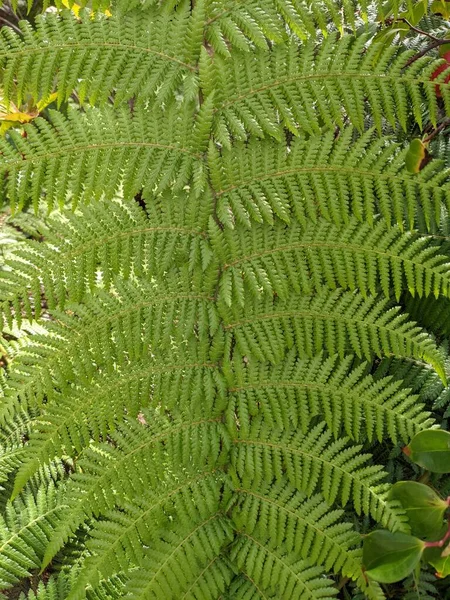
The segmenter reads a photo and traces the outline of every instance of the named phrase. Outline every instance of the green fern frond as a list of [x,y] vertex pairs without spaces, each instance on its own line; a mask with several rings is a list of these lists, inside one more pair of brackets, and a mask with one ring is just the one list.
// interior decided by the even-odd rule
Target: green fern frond
[[282,551],[269,548],[265,545],[246,533],[241,533],[232,548],[234,561],[244,575],[240,577],[231,585],[229,598],[238,597],[250,600],[271,599],[287,600],[292,598],[295,593],[301,593],[301,598],[307,600],[321,599],[326,600],[333,600],[338,591],[330,579],[324,577],[323,572],[320,567],[311,566],[311,562],[296,559],[291,555]]
[[333,442],[331,433],[322,422],[316,426],[306,435],[290,430],[276,430],[260,419],[256,419],[244,434],[239,433],[233,443],[232,461],[244,489],[271,479],[279,481],[285,478],[297,489],[311,496],[318,490],[330,505],[337,501],[344,506],[351,500],[358,515],[362,513],[370,515],[385,527],[396,530],[408,530],[405,514],[386,498],[389,485],[382,482],[386,475],[381,466],[370,464],[371,455],[361,454],[362,446],[350,445],[348,440],[344,436]]
[[[9,372],[8,384],[3,391],[4,398],[0,418],[4,420],[12,409],[20,403],[23,407],[39,405],[45,397],[49,401],[71,391],[73,384],[89,386],[93,377],[108,374],[117,378],[132,360],[139,361],[145,357],[150,368],[152,352],[171,351],[172,360],[175,370],[189,364],[207,367],[214,363],[214,350],[212,355],[208,336],[214,336],[219,327],[216,310],[210,295],[195,287],[196,282],[202,285],[207,285],[207,279],[202,273],[198,279],[187,272],[183,277],[176,278],[167,285],[157,284],[116,283],[114,293],[109,294],[100,290],[97,297],[65,313],[55,313],[58,322],[50,322],[44,333],[33,337],[33,342],[17,354]],[[175,343],[188,345],[188,353],[181,345],[177,354]],[[154,365],[164,372],[164,366],[156,358]],[[179,319],[187,319],[185,328],[178,323]],[[79,318],[73,319],[75,313]],[[142,372],[142,366],[137,372]]]
[[47,491],[43,486],[35,498],[30,494],[7,505],[0,519],[0,585],[2,589],[10,588],[17,582],[29,575],[31,571],[39,568],[46,547],[54,529],[64,514],[64,506],[61,501],[61,497],[52,485],[49,485]]
[[181,191],[188,183],[192,175],[196,181],[195,189],[199,193],[204,187],[204,175],[198,151],[193,149],[192,134],[193,108],[186,107],[161,110],[140,108],[131,113],[129,109],[114,110],[109,107],[87,110],[85,114],[75,110],[69,111],[67,118],[57,111],[50,111],[51,123],[40,117],[31,125],[26,125],[27,138],[21,137],[18,132],[11,133],[11,142],[0,138],[0,152],[3,159],[0,166],[0,175],[7,177],[2,194],[7,196],[13,207],[23,207],[29,200],[37,207],[44,190],[46,203],[51,207],[55,204],[86,202],[102,198],[112,199],[122,187],[124,195],[130,199],[143,189],[147,192],[162,191],[170,186],[174,192]]
[[[437,375],[435,371],[426,364],[420,361],[404,360],[392,358],[390,359],[383,359],[377,367],[374,375],[377,379],[383,377],[387,374],[403,384],[409,386],[414,392],[418,394],[421,401],[435,410],[447,406],[450,402],[450,388],[444,385]],[[448,344],[446,343],[440,347],[442,353],[445,358],[446,373],[450,372],[450,358],[448,352]]]
[[425,327],[431,331],[435,332],[440,337],[444,336],[447,337],[450,333],[450,324],[448,318],[449,302],[443,298],[438,302],[432,297],[427,298],[411,297],[407,297],[405,302],[408,312],[416,319],[422,322]]
[[[245,52],[255,48],[267,49],[267,39],[278,44],[287,40],[286,27],[302,40],[313,39],[321,34],[327,36],[332,29],[342,31],[348,27],[354,28],[366,21],[369,4],[366,0],[359,1],[351,0],[308,0],[304,1],[274,0],[229,0],[220,2],[213,0],[209,3],[208,18],[206,25],[206,39],[216,53],[226,57],[230,56],[230,46]],[[401,4],[399,0],[391,2],[393,13],[397,14]],[[383,15],[384,3],[380,1],[375,3]]]
[[[408,0],[81,0],[69,10],[56,0],[54,8],[34,21],[39,7],[31,7],[30,23],[0,30],[0,72],[4,102],[0,143],[0,170],[6,238],[0,234],[0,588],[14,586],[24,600],[331,600],[337,596],[383,600],[385,590],[365,576],[360,536],[376,523],[392,530],[409,530],[401,507],[388,499],[389,483],[397,479],[405,460],[392,460],[417,432],[446,424],[450,360],[444,318],[449,296],[449,171],[441,159],[450,105],[448,71],[432,78],[439,63],[418,32],[445,35],[442,21],[436,30],[421,18],[431,7]],[[403,30],[387,44],[382,40],[399,22]],[[411,166],[411,137],[422,152]],[[386,587],[387,594],[410,589]],[[45,208],[59,213],[42,217]]]
[[[231,533],[230,525],[220,512],[192,525],[189,529],[185,528],[178,533],[167,531],[164,537],[159,545],[161,549],[149,550],[149,557],[142,569],[133,574],[125,590],[130,600],[144,600],[157,593],[170,600],[178,600],[181,593],[199,577],[212,561],[230,541]],[[69,596],[67,600],[76,600],[77,596]],[[193,562],[192,556],[196,557]],[[223,576],[220,571],[219,577]]]
[[[44,99],[57,92],[58,104],[66,102],[75,91],[82,103],[86,98],[91,104],[106,103],[112,93],[116,106],[131,98],[147,101],[152,95],[160,105],[173,99],[176,91],[185,89],[195,93],[196,55],[185,53],[186,38],[189,34],[189,13],[186,8],[171,15],[136,13],[118,18],[99,19],[93,20],[86,16],[80,21],[68,10],[61,15],[48,14],[37,18],[34,28],[25,21],[21,22],[22,36],[18,35],[8,28],[2,28],[0,36],[0,66],[2,70],[2,89],[6,100],[20,105],[29,93],[36,100]],[[199,52],[198,44],[194,47]]]
[[[317,135],[324,125],[328,130],[345,124],[344,114],[359,131],[364,130],[368,112],[380,133],[385,121],[395,128],[398,122],[406,130],[408,117],[413,117],[421,128],[423,119],[422,104],[426,103],[430,112],[430,120],[436,124],[438,109],[434,84],[429,78],[439,63],[423,57],[406,68],[407,62],[414,52],[400,52],[394,45],[381,49],[364,35],[358,37],[331,35],[317,47],[313,39],[300,46],[296,43],[277,45],[270,53],[260,50],[249,53],[232,54],[231,59],[222,60],[217,56],[213,62],[203,64],[208,72],[199,76],[216,89],[217,111],[214,132],[216,140],[230,148],[230,136],[238,140],[245,140],[249,134],[256,137],[271,136],[281,142],[284,127],[297,136],[302,130]],[[443,97],[448,98],[449,90],[443,83],[440,87]]]
[[[113,508],[115,504],[139,497],[162,483],[160,471],[160,465],[167,465],[167,474],[175,469],[181,473],[207,464],[212,470],[220,465],[221,453],[231,445],[220,418],[199,419],[195,421],[185,419],[172,421],[159,416],[157,411],[144,411],[143,415],[147,425],[128,419],[126,425],[111,434],[114,445],[104,443],[85,450],[79,462],[79,471],[72,476],[67,489],[69,504],[66,514],[71,517],[64,520],[55,531],[44,556],[44,565],[48,564],[64,543],[87,519],[104,514]],[[142,477],[133,476],[137,466]]]
[[294,218],[304,227],[317,222],[320,216],[340,227],[355,217],[372,225],[377,214],[381,214],[388,224],[397,223],[403,228],[405,223],[414,228],[416,216],[420,210],[428,226],[441,221],[441,209],[448,195],[448,172],[435,160],[419,173],[412,176],[405,169],[405,151],[399,151],[398,145],[389,138],[375,139],[372,129],[356,138],[352,127],[346,127],[336,139],[333,131],[306,139],[295,140],[289,147],[267,140],[233,145],[233,151],[222,151],[221,155],[211,145],[209,155],[209,165],[217,203],[217,210],[222,222],[230,227],[242,225],[249,227],[255,222],[272,224],[276,217],[288,223]]
[[[112,431],[128,416],[136,417],[142,409],[162,403],[165,408],[185,410],[192,409],[192,416],[200,414],[207,408],[211,410],[211,402],[219,410],[224,401],[224,385],[214,365],[196,363],[192,364],[156,365],[148,360],[144,362],[136,362],[132,368],[123,370],[119,369],[109,377],[101,375],[87,387],[76,387],[72,393],[53,397],[50,405],[44,407],[40,416],[34,420],[29,442],[21,456],[21,462],[15,481],[14,495],[18,493],[29,478],[38,468],[63,451],[67,454],[72,455],[89,445],[91,439],[99,441]],[[199,401],[202,405],[202,410],[196,410],[194,404]],[[89,400],[85,399],[89,388]]]
[[[137,502],[124,504],[122,512],[114,511],[103,520],[97,522],[90,533],[91,539],[87,544],[93,556],[88,558],[83,572],[79,575],[76,585],[68,596],[68,600],[76,600],[83,597],[84,586],[88,583],[94,588],[102,578],[108,577],[118,571],[129,570],[133,565],[140,566],[145,565],[146,582],[141,592],[143,598],[149,596],[151,590],[164,590],[166,598],[178,598],[185,586],[198,576],[209,562],[220,553],[221,546],[230,542],[232,538],[231,530],[224,517],[220,513],[220,499],[224,479],[217,473],[199,475],[186,481],[179,479],[151,491]],[[132,589],[135,596],[140,597],[134,589],[143,582],[140,571],[130,575],[130,581],[127,587]],[[197,566],[186,556],[183,542],[194,545]],[[185,530],[189,530],[189,535],[184,537]],[[175,515],[170,519],[169,514]]]
[[262,414],[265,420],[275,428],[288,429],[292,426],[306,433],[314,417],[318,416],[325,421],[337,439],[343,431],[354,440],[361,440],[367,435],[370,440],[375,438],[381,441],[388,435],[397,444],[399,440],[408,441],[416,432],[431,426],[433,422],[416,396],[409,393],[406,385],[401,380],[393,381],[391,377],[378,376],[377,380],[366,374],[366,365],[352,366],[353,357],[347,355],[342,361],[335,356],[327,357],[320,354],[309,360],[299,360],[295,352],[291,351],[279,365],[274,366],[267,363],[250,363],[246,369],[239,369],[238,359],[234,363],[233,383],[230,389],[234,396],[228,416],[230,430],[237,434],[236,427],[233,423],[232,413],[236,412],[240,421],[240,429],[243,435],[247,435],[248,415]]
[[298,293],[310,294],[314,289],[321,290],[325,284],[334,290],[338,287],[361,291],[364,296],[375,294],[381,289],[387,298],[394,292],[397,302],[405,288],[413,295],[448,295],[450,290],[450,266],[448,257],[439,253],[439,247],[430,247],[428,239],[409,233],[404,233],[397,227],[388,228],[382,219],[371,226],[351,218],[345,226],[337,227],[322,219],[306,228],[293,224],[289,228],[282,224],[235,231],[226,230],[215,232],[211,235],[214,253],[222,258],[224,272],[229,272],[233,282],[233,302],[243,303],[242,289],[247,289],[257,297],[263,292],[285,298],[294,290]]
[[[287,348],[296,347],[300,357],[312,357],[324,348],[331,354],[337,353],[342,357],[348,352],[354,352],[357,356],[371,359],[373,355],[380,356],[392,355],[423,359],[434,367],[442,379],[446,379],[442,356],[429,336],[396,307],[390,306],[388,301],[373,297],[362,298],[361,294],[339,290],[332,292],[322,291],[311,297],[291,294],[288,300],[274,299],[258,300],[246,299],[245,310],[237,305],[227,306],[230,295],[223,292],[226,303],[222,303],[220,310],[224,323],[224,328],[229,335],[233,334],[241,354],[253,356],[258,360],[269,361],[275,364],[283,359]],[[222,279],[222,291],[225,285]]]
[[[327,571],[340,572],[357,581],[363,589],[367,588],[354,547],[359,543],[359,537],[350,524],[341,520],[342,510],[331,510],[319,495],[307,499],[284,481],[270,486],[256,487],[252,485],[251,489],[237,489],[239,499],[233,510],[232,516],[233,522],[238,531],[254,539],[269,550],[281,549],[288,553],[295,552],[296,556],[306,559],[317,565],[323,565]],[[231,554],[232,560],[237,552],[237,547]]]
[[[42,580],[36,590],[30,590],[26,596],[23,592],[20,596],[18,600],[66,600],[70,590],[76,582],[78,575],[78,570],[73,570],[68,573],[60,573],[56,576],[53,574],[45,584]],[[107,582],[102,582],[96,590],[89,590],[87,596],[87,600],[119,600],[123,597],[123,593],[126,579],[122,576],[114,576]]]
[[[46,298],[48,309],[64,309],[67,302],[82,302],[87,292],[93,292],[98,286],[109,290],[117,276],[127,279],[133,276],[146,278],[153,274],[161,276],[171,267],[188,263],[191,272],[199,265],[205,270],[212,259],[210,244],[201,228],[201,211],[192,212],[193,202],[163,197],[160,202],[153,201],[148,216],[135,203],[111,202],[107,206],[101,203],[79,208],[79,213],[74,215],[66,210],[62,217],[50,219],[40,233],[45,239],[44,243],[31,240],[22,245],[5,263],[0,276],[0,291],[2,299],[0,312],[10,327],[16,321],[21,324],[22,318],[31,319],[41,317],[41,293]],[[64,237],[54,233],[59,227],[64,227]]]

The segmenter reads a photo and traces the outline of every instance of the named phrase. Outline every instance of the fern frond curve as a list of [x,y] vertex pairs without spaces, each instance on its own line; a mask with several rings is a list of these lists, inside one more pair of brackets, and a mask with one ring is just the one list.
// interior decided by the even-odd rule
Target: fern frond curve
[[[0,166],[0,175],[6,178],[3,194],[7,196],[13,207],[22,207],[30,200],[37,208],[43,189],[49,206],[68,203],[89,202],[94,199],[115,197],[121,188],[128,199],[141,191],[162,191],[170,186],[175,191],[181,191],[192,177],[196,180],[197,192],[204,188],[200,151],[194,148],[195,140],[192,133],[193,108],[186,105],[186,109],[170,108],[163,110],[139,108],[132,113],[126,108],[115,111],[109,107],[90,109],[84,113],[69,111],[67,119],[56,111],[51,111],[51,123],[40,117],[26,127],[27,137],[23,138],[16,132],[11,133],[12,146],[7,140],[0,140],[0,149],[3,159]],[[41,136],[45,137],[46,143],[42,145]]]
[[[69,484],[68,493],[70,500],[67,512],[71,516],[56,528],[45,554],[43,561],[46,566],[71,535],[89,518],[103,514],[112,509],[116,503],[124,502],[132,496],[138,497],[162,483],[158,468],[162,464],[167,464],[172,469],[197,469],[206,463],[213,469],[219,466],[222,448],[227,449],[230,443],[226,431],[220,421],[220,417],[216,419],[181,420],[171,421],[157,416],[156,411],[143,411],[149,425],[144,426],[138,421],[128,420],[125,427],[120,427],[111,434],[117,447],[108,444],[94,445],[84,451],[80,464],[81,470],[74,475]],[[136,479],[133,475],[135,467],[142,464],[146,465],[141,478]]]
[[346,126],[336,140],[334,131],[296,140],[288,147],[269,140],[251,141],[247,144],[233,144],[233,151],[224,150],[220,153],[211,145],[208,160],[220,220],[229,227],[242,225],[249,227],[255,222],[273,224],[277,217],[288,224],[295,219],[305,228],[322,217],[338,226],[348,223],[352,217],[372,225],[377,214],[381,214],[389,226],[394,223],[414,229],[416,214],[423,213],[427,226],[440,222],[441,206],[447,204],[448,188],[448,173],[437,159],[413,177],[407,172],[404,164],[405,152],[388,137],[375,138],[371,129],[357,138],[353,128]]
[[[174,98],[174,92],[183,85],[183,78],[195,78],[195,55],[185,54],[186,38],[189,34],[188,25],[188,13],[184,10],[168,17],[160,14],[134,14],[124,17],[93,20],[86,16],[79,21],[70,11],[63,12],[61,16],[53,14],[38,17],[34,29],[25,21],[21,22],[22,36],[3,28],[0,37],[0,65],[2,69],[3,92],[6,99],[20,105],[24,97],[29,93],[36,99],[46,98],[56,91],[59,104],[68,100],[73,92],[77,92],[82,102],[86,97],[90,103],[107,103],[110,94],[114,93],[116,106],[131,98],[144,99],[154,96],[159,104]],[[185,82],[186,90],[193,87]]]
[[[8,385],[3,392],[4,399],[0,419],[5,419],[18,402],[24,407],[39,405],[45,396],[49,402],[54,394],[69,393],[71,386],[75,383],[88,386],[99,371],[103,373],[117,374],[124,369],[130,360],[139,361],[145,357],[149,358],[152,351],[170,349],[174,340],[188,342],[197,335],[204,343],[191,351],[198,357],[189,363],[207,366],[215,362],[209,358],[208,335],[213,336],[218,328],[218,320],[211,298],[200,290],[195,290],[195,279],[187,272],[184,277],[174,279],[177,284],[165,288],[163,284],[138,285],[130,282],[116,283],[115,293],[109,294],[101,290],[97,298],[91,298],[70,313],[55,313],[58,321],[49,324],[44,334],[34,336],[34,342],[18,353],[9,373]],[[186,328],[177,325],[178,318],[186,318]],[[173,353],[173,364],[180,364],[180,357]],[[202,274],[199,280],[206,286],[207,278]],[[190,287],[183,290],[183,282]],[[71,318],[76,313],[79,319]]]
[[[448,224],[449,172],[440,158],[450,104],[447,72],[432,80],[439,63],[415,37],[406,12],[399,15],[406,30],[382,46],[399,11],[412,11],[415,24],[428,3],[374,0],[110,0],[80,0],[72,14],[56,0],[57,8],[15,32],[0,30],[0,69],[5,89],[0,148],[1,199],[12,205],[1,212],[18,234],[0,237],[0,317],[4,326],[0,336],[0,509],[11,516],[0,552],[0,577],[13,584],[34,570],[32,600],[226,600],[290,600],[354,595],[383,600],[383,589],[365,577],[360,537],[375,521],[392,530],[408,530],[400,506],[389,501],[386,479],[395,480],[399,471],[382,467],[386,453],[422,430],[441,426],[449,356],[435,303],[449,296]],[[29,211],[58,208],[59,216],[29,218]],[[26,547],[35,524],[27,503],[44,531]],[[412,165],[410,137],[423,152]],[[435,36],[434,15],[423,30]],[[421,307],[430,307],[430,319],[420,316]]]
[[[219,409],[224,401],[224,385],[214,365],[196,363],[192,364],[183,363],[163,366],[146,361],[136,362],[132,369],[118,370],[108,378],[102,375],[97,378],[97,382],[92,381],[89,387],[77,387],[72,393],[53,398],[51,404],[42,408],[40,416],[35,418],[27,446],[21,456],[21,465],[17,472],[13,495],[17,494],[33,473],[43,464],[47,463],[62,451],[70,455],[81,452],[92,440],[99,441],[112,431],[129,416],[136,417],[142,409],[162,403],[167,409],[180,410],[192,408],[200,400],[202,404],[202,411],[212,403]],[[192,410],[192,416],[198,415],[201,411]],[[85,398],[89,391],[89,400]],[[122,407],[126,402],[126,410]]]
[[[156,275],[160,277],[170,268],[188,263],[191,273],[199,265],[205,270],[211,262],[211,249],[201,222],[201,210],[191,211],[192,202],[177,197],[176,203],[163,196],[160,202],[153,200],[146,213],[134,202],[122,202],[118,200],[108,204],[100,203],[80,207],[75,215],[67,210],[58,218],[49,219],[39,232],[46,242],[26,241],[4,264],[0,272],[1,314],[9,326],[18,321],[19,327],[23,318],[38,319],[41,313],[41,293],[46,298],[48,309],[64,309],[67,303],[81,303],[89,292],[93,293],[99,287],[109,290],[117,278],[128,279],[134,276],[141,280]],[[53,234],[59,227],[64,227],[64,237]]]
[[[358,582],[364,591],[369,587],[365,581],[354,548],[358,543],[359,537],[350,524],[339,520],[342,512],[338,510],[330,511],[329,507],[319,495],[306,499],[285,481],[271,486],[253,487],[249,489],[237,489],[239,500],[232,513],[232,518],[237,530],[255,538],[268,549],[281,548],[288,552],[295,550],[296,555],[322,566],[328,571],[339,571]],[[283,539],[276,535],[279,519],[283,524]]]
[[3,590],[9,588],[39,567],[43,556],[43,552],[55,528],[63,516],[65,507],[62,501],[62,497],[53,484],[48,484],[48,489],[41,487],[36,497],[28,492],[24,498],[18,499],[7,507],[3,513],[0,522],[0,585]]
[[[370,113],[379,131],[385,120],[394,127],[398,121],[405,130],[408,117],[414,117],[422,127],[421,101],[429,106],[431,120],[435,123],[438,110],[436,98],[431,92],[433,84],[429,78],[437,66],[436,62],[423,58],[406,67],[411,51],[401,52],[394,45],[381,49],[375,44],[368,44],[368,36],[362,35],[358,37],[330,35],[317,49],[315,41],[310,39],[301,47],[296,43],[277,45],[271,53],[258,50],[250,54],[243,53],[233,56],[234,60],[215,60],[213,64],[206,62],[204,67],[210,71],[203,79],[215,82],[215,89],[220,89],[214,132],[217,140],[225,146],[230,146],[230,137],[243,140],[250,134],[259,137],[269,135],[281,142],[283,126],[297,136],[302,129],[310,134],[319,133],[321,121],[329,128],[343,125],[343,108],[351,123],[361,131],[365,129],[365,115]],[[442,95],[448,97],[448,86],[441,84]]]
[[[88,582],[93,588],[104,578],[123,570],[128,571],[133,565],[140,566],[149,561],[148,555],[152,556],[154,562],[160,563],[152,576],[146,571],[147,576],[142,597],[146,597],[151,589],[172,588],[178,584],[180,593],[186,585],[186,576],[177,579],[182,572],[197,576],[210,561],[219,554],[221,546],[231,540],[231,529],[222,516],[219,507],[221,487],[223,483],[219,474],[201,474],[185,482],[176,480],[165,489],[153,490],[137,502],[125,505],[123,513],[113,512],[103,520],[96,523],[90,534],[91,539],[87,544],[93,555],[87,559],[84,570],[80,574],[76,584],[68,596],[68,600],[75,600],[84,597],[83,589]],[[191,530],[185,540],[194,542],[199,569],[196,574],[191,563],[190,569],[183,568],[182,564],[171,564],[184,542],[179,539],[180,531],[186,531],[188,525]],[[139,574],[131,574],[127,587],[133,588],[139,578]],[[172,529],[166,510],[178,517]],[[168,580],[163,564],[167,564],[172,576]],[[202,532],[204,526],[213,530]],[[196,532],[200,533],[198,539],[193,538]],[[134,562],[130,565],[130,552]],[[176,597],[171,593],[167,593],[167,597]],[[180,560],[188,560],[183,555]]]
[[310,297],[292,294],[288,301],[274,299],[247,301],[245,312],[235,306],[227,307],[223,302],[220,308],[225,324],[223,329],[233,334],[242,355],[253,355],[258,360],[268,360],[275,364],[284,358],[287,348],[296,347],[301,357],[310,357],[325,348],[331,354],[337,353],[341,356],[353,351],[357,356],[369,359],[373,356],[395,355],[422,358],[434,367],[444,381],[446,377],[442,357],[431,338],[396,308],[390,307],[388,302],[375,297],[364,298],[358,293],[338,291],[331,292],[325,291]]
[[260,419],[253,422],[247,433],[238,436],[233,441],[233,463],[244,488],[269,479],[280,480],[285,478],[297,489],[310,496],[318,489],[328,504],[333,505],[336,500],[344,507],[350,500],[358,514],[364,513],[371,516],[385,527],[391,529],[408,530],[405,515],[392,502],[387,501],[387,493],[390,486],[382,481],[387,477],[381,466],[369,464],[371,456],[367,454],[361,454],[362,446],[350,445],[344,436],[333,442],[331,432],[325,428],[325,423],[318,424],[306,435],[290,430],[275,430]]
[[279,224],[246,231],[226,230],[212,234],[214,252],[222,258],[224,272],[229,272],[234,282],[242,279],[242,284],[233,285],[233,302],[243,303],[245,297],[240,292],[244,287],[258,297],[262,291],[286,299],[293,289],[298,293],[309,294],[328,285],[332,290],[338,287],[354,290],[358,289],[364,296],[376,294],[380,288],[387,298],[394,291],[397,302],[406,287],[412,295],[448,295],[450,290],[450,266],[447,255],[439,254],[439,247],[430,247],[428,238],[402,232],[398,227],[388,228],[382,219],[370,226],[351,218],[345,226],[337,227],[321,219],[317,223],[304,229],[294,224],[289,227]]
[[[232,549],[233,557],[236,564],[243,573],[230,587],[230,600],[236,593],[235,597],[248,597],[252,600],[271,598],[287,599],[292,597],[294,590],[298,590],[306,600],[313,600],[318,599],[333,600],[338,591],[333,585],[332,580],[325,578],[320,567],[314,567],[304,560],[293,560],[292,556],[285,554],[281,551],[271,549],[248,534],[241,532]],[[252,586],[259,592],[258,596],[251,595]],[[280,572],[284,574],[280,577]]]
[[[387,434],[396,444],[400,440],[407,441],[419,431],[431,426],[433,422],[423,403],[402,384],[401,380],[394,381],[391,376],[374,378],[366,373],[366,365],[352,366],[353,358],[350,354],[339,360],[336,355],[329,357],[319,354],[311,359],[299,359],[295,351],[291,351],[278,366],[265,363],[250,364],[245,370],[238,369],[239,361],[235,361],[234,379],[230,391],[234,397],[229,412],[236,411],[240,420],[240,428],[244,436],[248,434],[247,425],[250,415],[262,414],[265,420],[275,428],[288,429],[293,426],[306,433],[314,417],[320,416],[337,439],[343,429],[352,440],[362,440],[366,434],[371,441],[374,437],[381,441]],[[236,431],[230,414],[229,418],[230,428],[236,436]]]

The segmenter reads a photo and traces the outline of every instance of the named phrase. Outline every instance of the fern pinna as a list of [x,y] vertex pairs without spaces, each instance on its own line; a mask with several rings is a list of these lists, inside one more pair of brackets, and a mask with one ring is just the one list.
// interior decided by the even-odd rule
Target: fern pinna
[[[417,432],[446,424],[450,279],[448,239],[450,184],[445,136],[450,110],[450,94],[445,71],[432,79],[442,62],[429,38],[445,37],[447,23],[436,3],[339,0],[119,0],[72,3],[59,0],[33,20],[0,29],[1,91],[10,121],[25,102],[51,103],[21,126],[19,117],[0,140],[1,195],[4,201],[0,287],[2,375],[0,480],[0,588],[7,598],[62,600],[265,600],[404,597],[441,598],[442,591],[426,571],[419,580],[387,588],[366,577],[362,560],[362,535],[376,527],[409,533],[408,515],[388,494],[394,480],[420,477],[399,451]],[[409,141],[421,136],[425,153],[412,172],[408,165]],[[444,493],[450,493],[447,478],[431,480]]]

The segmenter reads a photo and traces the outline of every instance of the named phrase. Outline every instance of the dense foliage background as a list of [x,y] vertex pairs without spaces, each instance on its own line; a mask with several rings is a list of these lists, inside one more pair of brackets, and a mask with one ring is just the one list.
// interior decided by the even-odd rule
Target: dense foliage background
[[114,0],[61,2],[4,3],[0,9],[1,141],[0,287],[2,394],[0,409],[0,588],[4,597],[39,600],[194,599],[198,600],[450,598],[450,559],[438,568],[424,562],[409,578],[388,585],[367,578],[361,552],[363,535],[381,527],[406,534],[411,529],[403,507],[389,496],[391,484],[404,479],[426,483],[444,498],[450,497],[450,478],[420,469],[401,450],[419,430],[449,426],[450,164],[450,3],[445,1],[267,0]]

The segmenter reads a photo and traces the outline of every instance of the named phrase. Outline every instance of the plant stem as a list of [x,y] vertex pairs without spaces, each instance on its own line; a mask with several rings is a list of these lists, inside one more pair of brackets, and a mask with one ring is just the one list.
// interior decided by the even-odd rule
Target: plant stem
[[429,142],[444,129],[448,126],[450,125],[450,118],[446,118],[437,128],[432,131],[428,137],[421,141],[425,144]]
[[427,548],[436,547],[440,548],[444,546],[444,545],[450,538],[450,518],[448,521],[448,527],[447,531],[442,539],[434,542],[425,542],[425,547]]
[[444,41],[444,43],[450,43],[450,39],[439,38],[427,32],[416,27],[405,18],[400,18],[396,20],[399,21],[403,22],[408,25],[409,28],[413,31],[421,35],[423,35],[429,38],[435,42],[439,42],[440,43]]

